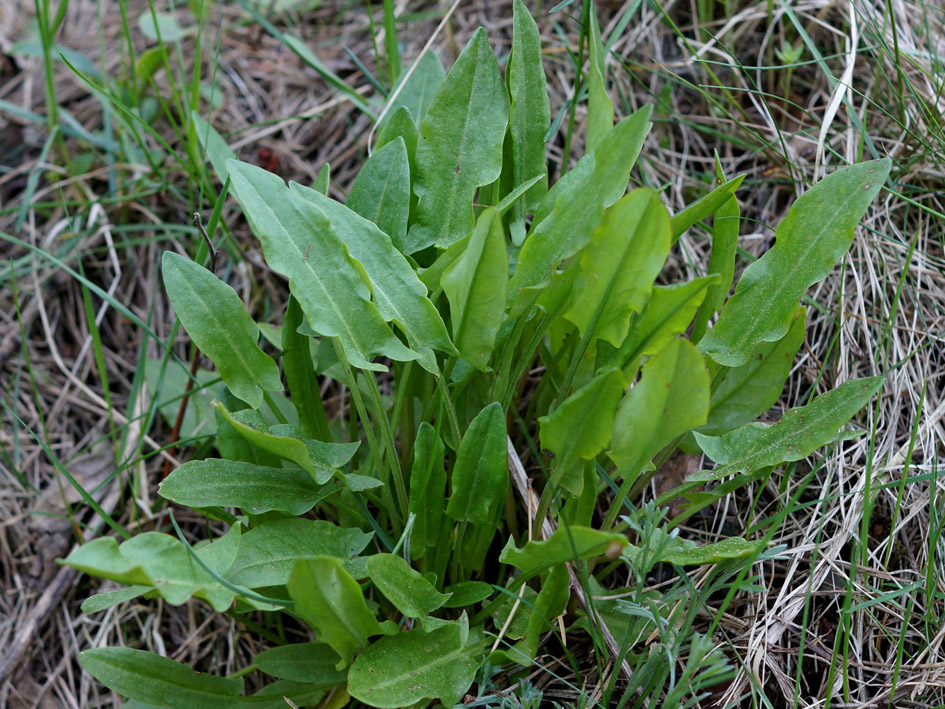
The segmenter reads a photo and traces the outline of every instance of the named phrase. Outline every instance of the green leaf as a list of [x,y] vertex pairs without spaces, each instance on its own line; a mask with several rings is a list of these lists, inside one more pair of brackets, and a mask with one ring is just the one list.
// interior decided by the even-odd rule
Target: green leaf
[[494,346],[497,333],[505,317],[506,291],[508,280],[508,256],[501,216],[496,209],[487,209],[480,216],[463,252],[443,273],[441,280],[442,287],[450,303],[454,341],[462,356],[481,371],[486,369]]
[[417,61],[416,65],[409,74],[405,74],[392,91],[391,96],[396,92],[393,105],[388,110],[379,128],[379,132],[383,132],[394,115],[401,107],[406,108],[418,129],[424,119],[436,93],[446,76],[441,61],[435,52],[428,50]]
[[130,699],[156,706],[189,707],[196,709],[224,709],[244,706],[242,695],[244,683],[242,678],[227,679],[197,672],[185,665],[154,653],[122,647],[102,647],[82,651],[79,656],[82,667],[105,686]]
[[435,245],[445,248],[470,232],[474,225],[473,198],[478,187],[492,183],[500,176],[502,161],[502,145],[508,122],[508,100],[499,67],[484,30],[480,28],[474,35],[437,91],[422,123],[417,150],[414,189],[419,199],[415,221],[407,236],[408,251],[413,252]]
[[[409,174],[412,179],[415,174],[415,158],[418,139],[418,130],[409,110],[405,107],[400,107],[386,118],[383,128],[379,131],[375,147],[375,151],[400,138],[404,140],[408,160]],[[412,197],[411,204],[411,213],[413,209],[413,201],[416,197]]]
[[213,128],[211,124],[203,119],[195,109],[191,113],[191,119],[194,125],[197,137],[219,180],[224,183],[229,175],[226,166],[226,161],[230,159],[236,160],[237,156],[218,132]]
[[512,661],[524,666],[530,666],[536,655],[539,642],[542,635],[552,629],[551,621],[563,613],[570,598],[570,576],[566,566],[561,564],[553,567],[541,584],[541,589],[530,608],[524,609],[520,607],[519,613],[525,612],[526,620],[524,632],[519,642],[510,648],[497,651],[489,660],[497,663]]
[[[659,544],[660,552],[654,557],[647,555],[648,562],[653,565],[662,561],[680,566],[690,566],[722,563],[728,560],[750,557],[764,547],[764,542],[751,542],[739,537],[730,537],[716,543],[700,546],[691,540],[675,536]],[[629,544],[621,555],[632,563],[636,563],[638,557],[643,549]],[[659,527],[655,532],[665,536],[665,532]],[[650,546],[658,546],[652,542]]]
[[438,545],[445,500],[446,476],[444,465],[445,446],[435,429],[427,421],[420,424],[414,447],[414,458],[409,481],[409,512],[416,515],[410,541],[411,559],[419,559],[425,555],[427,549]]
[[355,651],[368,648],[368,639],[372,636],[389,632],[389,628],[382,626],[368,609],[359,585],[343,567],[340,560],[331,556],[319,556],[300,560],[294,565],[287,586],[290,595],[295,602],[294,612],[317,632],[320,641],[330,646],[341,658],[335,668],[340,670],[349,664]]
[[649,301],[642,311],[631,320],[628,334],[618,350],[607,350],[607,345],[599,346],[598,367],[617,366],[623,367],[627,379],[634,379],[642,356],[652,356],[664,348],[687,329],[704,298],[708,287],[719,279],[717,275],[711,275],[688,282],[654,287]]
[[614,116],[614,107],[607,93],[606,80],[606,66],[605,62],[607,51],[601,39],[600,30],[595,10],[592,4],[589,12],[590,30],[588,39],[589,51],[588,86],[588,115],[586,149],[588,153],[593,152],[607,133],[613,126]]
[[311,189],[292,183],[291,189],[317,206],[328,218],[354,259],[362,265],[369,280],[375,304],[384,320],[397,322],[413,348],[422,355],[419,360],[424,368],[434,373],[438,372],[432,348],[451,353],[456,353],[439,313],[427,297],[427,290],[404,255],[394,247],[389,236],[380,231],[373,223],[363,218],[343,205]]
[[407,617],[420,618],[427,616],[440,607],[450,598],[449,594],[439,593],[433,585],[402,558],[392,554],[381,553],[372,555],[367,560],[367,569],[374,584],[395,607]]
[[346,560],[350,559],[366,547],[372,536],[354,528],[343,528],[326,521],[297,518],[285,518],[262,524],[242,535],[239,551],[234,562],[226,574],[226,579],[235,584],[250,588],[258,588],[282,585],[288,581],[294,564],[301,559],[317,556],[331,556]]
[[246,462],[217,459],[208,459],[185,463],[174,471],[161,483],[159,491],[162,496],[179,504],[199,508],[215,506],[240,508],[252,514],[260,514],[273,510],[299,516],[311,509],[319,500],[319,487],[305,470],[290,468],[277,468],[254,465]]
[[752,421],[770,409],[779,399],[793,364],[794,358],[804,339],[806,309],[801,306],[785,337],[775,342],[763,342],[758,344],[747,362],[739,367],[730,369],[725,372],[711,397],[708,421],[698,430],[702,435],[716,436],[727,432]]
[[398,361],[411,361],[419,356],[406,348],[387,325],[370,298],[369,282],[360,264],[349,255],[346,246],[330,223],[327,216],[312,203],[287,188],[281,178],[257,167],[240,162],[228,162],[232,189],[262,247],[268,265],[279,273],[288,277],[292,295],[297,298],[312,329],[320,335],[339,338],[351,364],[356,367],[378,371],[387,371],[384,366],[370,361],[374,355],[383,355]]
[[[199,369],[195,374],[196,382],[191,389],[187,407],[180,425],[179,435],[182,440],[198,436],[211,436],[216,433],[217,427],[213,405],[213,401],[218,398],[223,384],[217,373]],[[180,398],[184,395],[189,378],[189,371],[185,366],[174,360],[167,360],[162,382],[161,375],[162,359],[149,359],[145,361],[144,378],[156,402],[167,402],[160,406],[160,413],[170,427],[174,426],[180,407]]]
[[619,347],[627,335],[631,315],[641,310],[649,299],[654,280],[661,270],[670,249],[670,234],[669,217],[656,192],[648,188],[640,188],[625,196],[606,211],[590,242],[581,252],[578,269],[574,277],[572,301],[564,315],[583,333],[596,321],[594,336]]
[[[171,605],[181,605],[193,596],[205,599],[219,612],[227,610],[234,600],[234,593],[220,584],[192,559],[189,551],[179,539],[166,534],[146,531],[119,545],[114,538],[102,537],[82,545],[61,562],[88,574],[129,585],[146,585],[155,589]],[[212,544],[202,547],[197,553],[214,569]],[[214,568],[220,573],[226,568]],[[228,542],[218,541],[223,547]]]
[[[529,188],[522,199],[511,207],[510,220],[513,235],[520,233],[523,239],[525,232],[525,214],[533,210],[548,189],[546,150],[544,137],[550,122],[550,110],[546,80],[541,53],[541,40],[538,26],[522,0],[513,2],[513,40],[506,71],[506,79],[510,96],[509,145],[511,152],[511,187],[519,186],[535,176],[540,176],[539,182]],[[521,239],[515,239],[516,245],[521,246]]]
[[681,212],[671,217],[671,223],[674,243],[690,228],[696,223],[713,214],[731,197],[744,180],[745,176],[741,175],[720,185],[709,193],[687,207]]
[[478,581],[468,581],[456,583],[444,589],[451,596],[443,605],[448,608],[466,608],[486,599],[493,594],[494,590],[491,584]]
[[216,405],[217,410],[232,428],[242,437],[252,445],[286,460],[292,461],[307,471],[318,484],[324,484],[343,466],[349,461],[360,446],[360,442],[343,444],[335,443],[327,443],[302,437],[293,425],[281,425],[266,427],[259,415],[233,415],[219,401]]
[[172,252],[164,252],[162,266],[165,288],[174,309],[191,338],[200,350],[213,361],[231,392],[255,409],[263,403],[263,392],[281,390],[282,384],[277,364],[257,346],[258,330],[235,291],[204,268],[187,258]]
[[346,204],[349,209],[375,224],[384,233],[388,235],[397,250],[403,252],[405,246],[411,195],[410,188],[410,172],[407,149],[403,138],[398,137],[392,141],[376,149],[360,170],[351,187]]
[[330,164],[326,162],[319,170],[312,185],[312,189],[323,195],[327,195],[330,184],[331,169]]
[[521,550],[514,547],[514,541],[511,537],[499,557],[502,563],[509,564],[521,570],[523,577],[529,578],[542,571],[563,563],[600,556],[614,548],[620,549],[628,542],[623,534],[609,533],[590,528],[578,526],[562,527],[557,529],[548,540],[527,542]]
[[846,252],[853,240],[855,228],[888,176],[892,162],[888,158],[839,169],[816,184],[796,201],[777,228],[775,245],[744,271],[733,295],[723,308],[716,324],[699,343],[700,350],[722,365],[733,367],[745,364],[757,343],[780,340],[787,332],[800,299],[809,287],[823,279]]
[[342,684],[346,681],[347,672],[335,670],[340,658],[327,644],[312,642],[306,643],[292,644],[271,648],[256,655],[254,662],[262,672],[274,677],[312,684],[324,688]]
[[83,613],[90,614],[100,612],[119,604],[136,598],[154,589],[149,586],[138,585],[122,588],[117,590],[100,592],[90,597],[83,601],[80,608]]
[[643,368],[640,380],[621,404],[616,415],[612,445],[610,456],[616,463],[619,475],[624,478],[624,486],[636,479],[655,455],[675,438],[704,423],[708,413],[710,382],[702,357],[687,340],[675,340],[648,361]]
[[[708,322],[722,306],[730,291],[733,280],[738,236],[740,225],[740,208],[737,200],[733,195],[718,207],[714,214],[712,229],[712,248],[707,271],[710,275],[717,274],[720,280],[708,288],[703,305],[700,309],[692,330],[690,340],[697,344],[705,334]],[[716,155],[716,171],[718,180],[725,179]]]
[[544,288],[558,263],[574,255],[587,244],[603,217],[603,210],[617,201],[626,191],[630,173],[651,125],[648,121],[651,109],[648,105],[616,124],[604,138],[596,151],[583,157],[578,165],[555,184],[539,205],[533,224],[520,253],[517,268],[510,284],[510,295],[517,304],[513,314],[521,312],[533,296],[525,296],[523,290]]
[[299,418],[300,431],[304,436],[326,440],[330,438],[326,414],[324,410],[319,383],[314,369],[311,351],[311,338],[298,332],[298,328],[304,323],[304,316],[297,300],[290,295],[284,319],[281,341],[283,368],[290,393]]
[[499,505],[504,499],[508,484],[506,430],[505,415],[500,402],[493,402],[476,416],[465,433],[459,447],[452,475],[452,491],[445,513],[456,521],[467,521],[479,525],[490,524],[494,518]]
[[755,423],[743,426],[719,437],[712,437],[695,433],[696,440],[705,453],[720,466],[711,471],[703,471],[689,478],[695,484],[717,479],[734,473],[749,474],[759,469],[805,458],[819,448],[835,439],[840,428],[879,391],[886,379],[882,376],[847,381],[831,391],[814,398],[808,405],[791,409],[774,425]]
[[552,485],[560,485],[574,495],[580,495],[583,487],[583,460],[593,459],[609,445],[611,440],[616,409],[624,393],[625,385],[620,369],[612,369],[603,373],[566,399],[560,407],[547,416],[539,418],[541,445],[555,455],[555,468],[551,480]]
[[419,628],[380,639],[357,657],[349,672],[348,690],[353,697],[371,706],[392,709],[410,706],[425,699],[440,699],[447,707],[459,703],[474,679],[479,663],[470,650],[464,646],[461,629],[458,623],[450,623],[428,633]]

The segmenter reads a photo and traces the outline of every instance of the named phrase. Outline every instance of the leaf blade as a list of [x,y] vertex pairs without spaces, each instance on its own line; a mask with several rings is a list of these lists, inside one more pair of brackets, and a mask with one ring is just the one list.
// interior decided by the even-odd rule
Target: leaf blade
[[173,252],[165,252],[162,258],[162,269],[165,288],[176,313],[193,341],[214,363],[233,394],[256,409],[262,404],[264,391],[282,390],[281,378],[276,363],[257,346],[258,330],[235,291],[204,268],[189,259]]
[[775,245],[745,270],[732,296],[723,308],[715,325],[699,342],[699,349],[721,365],[733,367],[744,364],[757,343],[780,340],[787,332],[796,306],[807,289],[824,278],[850,247],[856,226],[882,186],[890,170],[892,162],[888,159],[866,162],[840,169],[820,181],[797,200],[777,228]]

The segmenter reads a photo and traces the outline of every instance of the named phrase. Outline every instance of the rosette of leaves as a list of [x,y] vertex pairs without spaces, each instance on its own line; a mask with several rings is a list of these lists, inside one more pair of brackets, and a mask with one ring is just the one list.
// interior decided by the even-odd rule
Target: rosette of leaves
[[[605,88],[605,46],[591,23],[586,156],[549,186],[545,137],[551,120],[537,26],[521,1],[514,4],[514,43],[503,72],[483,29],[474,35],[447,75],[435,54],[425,54],[383,111],[376,144],[344,204],[328,196],[328,167],[313,187],[293,183],[230,157],[224,140],[200,120],[197,127],[216,171],[243,210],[269,268],[284,277],[290,294],[282,322],[263,329],[274,347],[260,347],[260,330],[235,292],[201,263],[172,252],[163,261],[168,296],[185,330],[224,382],[213,408],[218,457],[184,463],[161,484],[163,499],[198,510],[227,531],[192,547],[172,529],[88,542],[62,562],[128,587],[94,596],[84,606],[90,613],[139,595],[181,605],[193,596],[237,617],[247,613],[304,631],[306,641],[273,646],[257,655],[254,668],[272,681],[248,695],[242,677],[213,677],[154,654],[117,646],[83,652],[82,665],[104,685],[139,703],[176,707],[343,705],[348,697],[376,708],[460,702],[485,662],[529,665],[541,638],[570,604],[571,568],[606,554],[613,560],[626,542],[617,513],[677,445],[698,446],[714,464],[656,502],[687,496],[680,519],[787,461],[799,460],[831,441],[882,385],[882,377],[848,381],[767,425],[754,422],[777,401],[804,333],[803,296],[847,252],[857,224],[889,174],[888,159],[838,169],[801,195],[777,228],[775,244],[734,282],[740,178],[719,180],[704,197],[673,216],[655,187],[627,188],[650,127],[648,107],[617,121]],[[704,550],[678,538],[666,522],[643,526],[618,563],[714,564],[762,554],[759,544],[737,539]],[[691,282],[655,285],[675,241],[694,224],[714,215],[708,274]],[[554,456],[542,480],[539,508],[515,504],[508,471],[508,442],[521,450],[535,419],[540,446]],[[329,420],[320,397],[328,378],[344,389],[357,425]],[[559,522],[547,540],[526,533],[535,514]],[[603,584],[612,565],[599,565],[592,584]],[[667,685],[652,690],[676,697],[687,688]],[[601,485],[600,471],[617,483],[616,495]],[[706,640],[691,639],[707,657]]]

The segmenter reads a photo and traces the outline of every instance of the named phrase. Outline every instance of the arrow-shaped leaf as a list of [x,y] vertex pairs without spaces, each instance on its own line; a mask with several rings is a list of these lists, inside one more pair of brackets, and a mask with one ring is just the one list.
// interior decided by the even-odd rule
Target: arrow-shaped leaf
[[163,276],[166,290],[176,313],[193,341],[214,363],[231,392],[255,409],[263,403],[263,392],[283,389],[277,364],[256,345],[259,331],[236,292],[200,265],[176,253],[165,252],[162,261]]
[[268,265],[289,279],[290,291],[299,302],[311,328],[320,335],[339,338],[352,365],[365,369],[385,371],[385,366],[370,362],[373,355],[383,355],[398,361],[412,361],[419,356],[405,347],[387,325],[370,299],[371,295],[368,281],[360,264],[350,256],[345,245],[325,214],[313,204],[291,191],[278,176],[243,162],[227,161],[233,191],[262,247]]

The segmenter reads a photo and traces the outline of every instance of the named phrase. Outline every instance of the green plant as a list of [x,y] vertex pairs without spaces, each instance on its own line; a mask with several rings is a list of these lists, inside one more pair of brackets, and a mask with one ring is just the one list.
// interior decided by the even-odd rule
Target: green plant
[[[224,141],[200,120],[193,121],[217,174],[239,202],[271,268],[288,279],[290,296],[281,327],[258,327],[231,288],[201,264],[208,252],[202,244],[194,261],[170,251],[163,258],[164,281],[173,307],[195,345],[214,363],[224,385],[198,419],[215,426],[218,457],[184,463],[160,485],[163,498],[198,510],[226,533],[191,547],[170,514],[175,534],[147,531],[123,543],[99,538],[74,551],[63,563],[130,587],[89,598],[85,610],[98,610],[139,595],[179,604],[197,596],[218,611],[308,626],[316,641],[275,646],[258,654],[252,667],[275,681],[244,697],[243,675],[216,678],[150,653],[119,647],[92,649],[81,655],[85,668],[110,689],[141,702],[179,707],[343,703],[348,696],[377,708],[462,700],[484,663],[527,666],[535,661],[540,640],[577,595],[585,607],[578,623],[629,677],[619,705],[662,694],[676,706],[690,706],[706,688],[729,677],[726,656],[692,628],[696,607],[766,554],[766,542],[735,538],[701,547],[677,535],[677,523],[722,497],[829,443],[882,385],[882,377],[849,381],[768,425],[753,422],[778,400],[804,332],[803,296],[848,250],[857,224],[889,173],[888,159],[839,169],[800,197],[777,229],[777,244],[744,271],[732,296],[740,178],[725,180],[678,215],[670,216],[654,188],[626,189],[650,126],[647,107],[615,124],[602,69],[603,42],[590,15],[587,154],[549,188],[545,141],[550,116],[537,27],[522,2],[515,3],[513,48],[504,78],[483,30],[477,32],[446,77],[435,55],[424,56],[380,116],[377,144],[343,204],[328,197],[328,167],[311,189],[233,159]],[[707,276],[675,285],[654,285],[675,242],[694,224],[714,214],[713,249]],[[663,461],[679,446],[702,449],[715,464],[642,508],[632,504]],[[510,486],[509,460],[533,441],[536,421],[539,446],[553,457],[535,507],[520,471]],[[684,576],[663,600],[644,590],[647,574],[658,564],[713,566],[701,591]],[[621,601],[594,603],[615,564],[594,567],[600,556],[630,569],[633,582]],[[326,378],[344,390],[351,417],[328,416],[320,394]],[[686,497],[679,516],[667,522],[659,506]],[[281,365],[258,345],[260,330],[276,344]],[[655,632],[657,653],[637,646]],[[604,702],[617,689],[612,672]],[[678,676],[674,662],[689,657]]]

